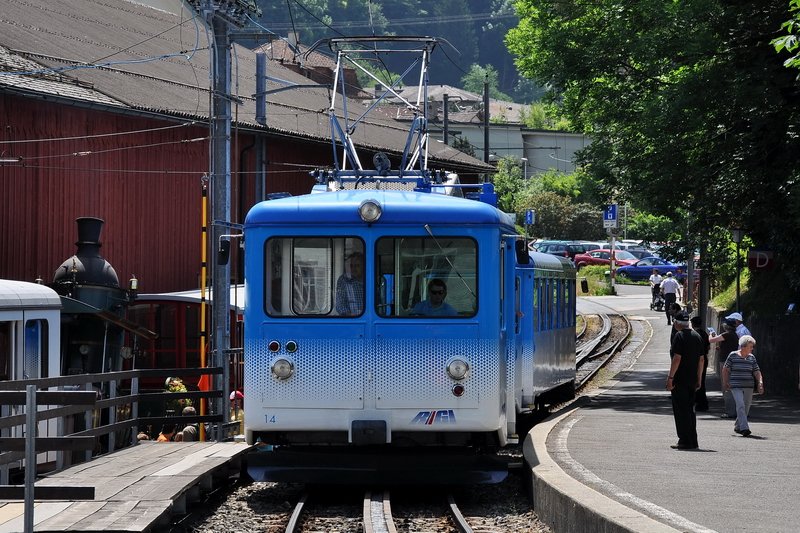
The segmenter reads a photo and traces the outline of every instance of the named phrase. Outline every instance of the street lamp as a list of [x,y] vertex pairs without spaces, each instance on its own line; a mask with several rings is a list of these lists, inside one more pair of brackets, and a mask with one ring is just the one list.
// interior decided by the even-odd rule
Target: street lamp
[[523,179],[526,180],[527,178],[527,165],[528,159],[524,157],[521,157],[520,160],[523,164]]
[[740,273],[741,269],[740,252],[740,245],[744,235],[744,230],[738,228],[730,229],[731,238],[734,243],[736,243],[736,311],[741,313],[740,300]]

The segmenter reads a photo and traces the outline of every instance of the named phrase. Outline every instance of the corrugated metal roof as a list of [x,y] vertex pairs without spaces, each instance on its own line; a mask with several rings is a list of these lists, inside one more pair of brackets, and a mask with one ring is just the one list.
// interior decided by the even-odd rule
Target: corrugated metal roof
[[[209,42],[204,26],[188,11],[175,15],[123,0],[5,0],[0,15],[0,44],[12,52],[1,57],[0,70],[15,70],[22,66],[28,74],[23,76],[0,74],[0,88],[14,88],[141,110],[189,118],[207,118],[209,105]],[[329,104],[327,87],[297,89],[268,96],[267,132],[330,141],[330,127],[327,110]],[[243,104],[234,108],[235,120],[241,125],[261,129],[255,119],[255,53],[247,48],[234,46],[232,89]],[[394,153],[402,152],[407,136],[406,125],[376,117],[366,121],[353,132],[353,139],[360,147]],[[430,143],[431,167],[448,166],[469,167],[476,170],[492,168],[476,159],[438,143]],[[300,84],[309,83],[306,78],[273,61],[268,66],[269,76]],[[361,103],[349,101],[349,114],[356,117],[364,111]],[[55,70],[39,72],[30,69],[32,62]],[[52,79],[53,71],[61,73],[63,81]],[[278,88],[281,84],[269,82],[268,89]]]

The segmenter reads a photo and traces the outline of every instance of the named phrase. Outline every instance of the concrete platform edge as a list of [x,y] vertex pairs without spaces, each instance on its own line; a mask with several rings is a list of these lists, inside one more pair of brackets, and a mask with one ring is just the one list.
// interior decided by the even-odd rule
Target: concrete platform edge
[[549,419],[534,426],[523,441],[523,452],[526,463],[531,466],[530,491],[534,510],[541,520],[557,533],[576,531],[611,533],[636,533],[645,531],[649,533],[676,533],[680,531],[657,521],[606,496],[583,484],[566,474],[550,456],[546,444],[548,435],[561,422],[580,408],[580,400],[556,413]]

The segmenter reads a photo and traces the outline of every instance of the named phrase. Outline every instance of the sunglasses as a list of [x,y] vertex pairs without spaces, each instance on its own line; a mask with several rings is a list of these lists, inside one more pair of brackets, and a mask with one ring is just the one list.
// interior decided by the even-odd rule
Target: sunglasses
[[443,290],[431,290],[430,292],[433,294],[437,295],[441,295],[445,294],[445,291]]

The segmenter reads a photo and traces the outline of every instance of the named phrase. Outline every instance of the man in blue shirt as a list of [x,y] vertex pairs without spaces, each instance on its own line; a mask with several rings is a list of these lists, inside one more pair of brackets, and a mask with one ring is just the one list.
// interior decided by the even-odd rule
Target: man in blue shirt
[[444,301],[447,293],[447,288],[445,282],[440,279],[436,278],[431,280],[428,284],[427,290],[429,299],[418,302],[411,311],[411,315],[438,316],[456,316],[457,312],[453,307]]

